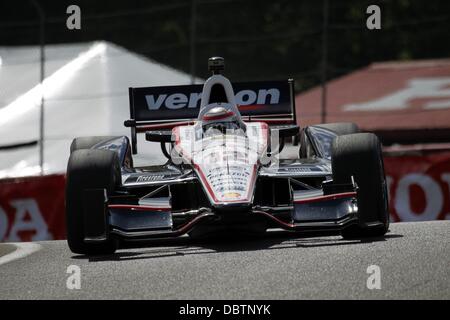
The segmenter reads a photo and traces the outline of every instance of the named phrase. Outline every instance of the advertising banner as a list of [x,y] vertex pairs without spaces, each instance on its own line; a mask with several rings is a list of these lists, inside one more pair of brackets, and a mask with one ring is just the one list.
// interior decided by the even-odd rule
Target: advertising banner
[[58,239],[65,239],[65,233],[64,200],[65,175],[49,175],[41,177],[28,177],[24,178],[8,179],[0,181],[0,241],[14,242],[23,241],[34,241]]
[[450,219],[450,151],[431,154],[426,155],[408,156],[393,157],[385,156],[384,158],[385,168],[390,197],[390,210],[392,221],[417,221]]

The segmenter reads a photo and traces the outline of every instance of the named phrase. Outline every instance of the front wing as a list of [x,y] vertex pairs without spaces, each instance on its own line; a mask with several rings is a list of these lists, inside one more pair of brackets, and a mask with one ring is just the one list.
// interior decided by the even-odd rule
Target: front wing
[[[102,242],[112,235],[125,240],[145,240],[155,238],[177,237],[206,225],[212,228],[216,226],[228,226],[232,227],[238,224],[242,226],[249,226],[262,220],[267,222],[268,228],[279,228],[294,232],[339,232],[343,229],[358,223],[358,211],[357,186],[353,184],[336,185],[329,181],[324,181],[322,189],[300,190],[291,190],[291,200],[289,204],[278,206],[267,206],[255,204],[250,208],[237,205],[224,212],[217,212],[208,207],[202,207],[190,210],[182,211],[172,209],[170,197],[147,197],[138,202],[133,203],[121,201],[121,196],[108,198],[105,189],[97,189],[85,190],[84,195],[86,201],[103,212],[101,217],[90,214],[86,209],[84,213],[85,227],[85,242]],[[188,171],[185,175],[169,178],[164,185],[162,180],[147,181],[148,184],[160,184],[162,189],[173,183],[187,183],[197,178]],[[133,183],[131,187],[136,188],[145,186],[145,182]]]

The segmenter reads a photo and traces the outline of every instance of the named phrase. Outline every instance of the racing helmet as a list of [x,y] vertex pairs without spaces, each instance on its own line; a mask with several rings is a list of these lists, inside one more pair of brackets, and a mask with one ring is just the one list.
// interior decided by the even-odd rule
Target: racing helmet
[[242,129],[237,115],[233,111],[226,108],[222,106],[216,106],[207,111],[202,117],[203,129],[205,131],[209,129],[215,129],[220,131],[224,133],[228,130],[233,130]]

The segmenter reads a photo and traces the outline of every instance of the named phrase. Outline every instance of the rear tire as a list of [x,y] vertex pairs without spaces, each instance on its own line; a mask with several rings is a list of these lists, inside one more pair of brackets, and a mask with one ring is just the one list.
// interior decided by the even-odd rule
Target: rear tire
[[333,142],[332,149],[332,164],[333,180],[337,183],[350,183],[352,175],[358,187],[357,195],[358,201],[358,210],[360,221],[359,225],[349,227],[343,230],[342,235],[345,238],[356,238],[382,236],[388,231],[389,225],[389,219],[387,190],[381,149],[381,145],[377,137],[371,133],[356,133],[337,137]]
[[[83,193],[84,189],[104,188],[109,195],[121,181],[121,177],[119,159],[117,153],[109,150],[87,149],[73,151],[69,159],[67,170],[66,191],[66,217],[67,239],[70,250],[75,253],[92,255],[97,254],[112,254],[117,248],[117,241],[111,237],[107,241],[102,243],[88,243],[84,242],[84,218]],[[103,214],[103,212],[97,212],[88,208],[89,214],[98,215]]]

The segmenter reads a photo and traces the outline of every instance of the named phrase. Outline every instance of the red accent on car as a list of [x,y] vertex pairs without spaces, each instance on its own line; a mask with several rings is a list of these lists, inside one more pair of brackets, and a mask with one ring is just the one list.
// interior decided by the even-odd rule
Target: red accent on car
[[170,211],[171,209],[171,207],[157,207],[142,205],[135,205],[115,204],[111,204],[113,205],[108,205],[108,208],[111,209],[125,209],[135,211]]
[[252,110],[256,110],[261,109],[265,107],[265,105],[262,105],[255,104],[251,105],[239,105],[237,106],[239,110],[243,110],[247,111]]
[[145,132],[150,130],[167,129],[173,129],[174,127],[186,125],[193,125],[195,121],[184,121],[180,122],[171,122],[158,124],[144,125],[140,126],[136,126],[136,130],[138,133]]

